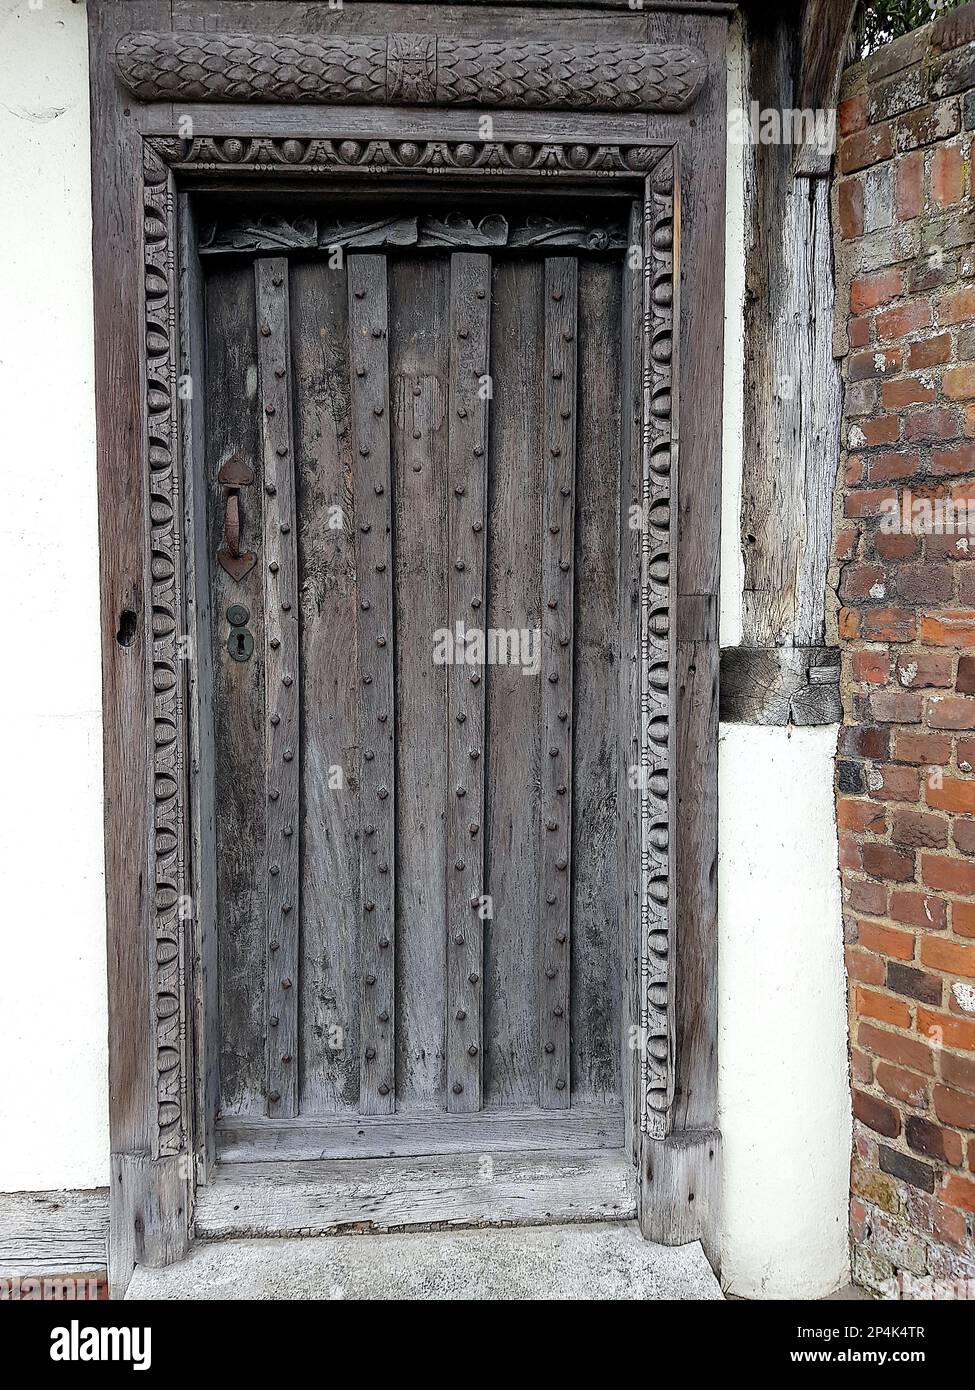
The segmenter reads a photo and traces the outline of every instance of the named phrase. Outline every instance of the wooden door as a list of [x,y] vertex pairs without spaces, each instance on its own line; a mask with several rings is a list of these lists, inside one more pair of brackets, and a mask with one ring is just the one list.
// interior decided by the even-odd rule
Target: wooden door
[[597,214],[555,207],[428,216],[416,208],[390,220],[388,208],[296,248],[273,219],[250,218],[249,239],[216,230],[204,250],[207,356],[206,421],[215,686],[220,1087],[218,1150],[225,1157],[414,1154],[484,1148],[621,1147],[629,1066],[624,995],[635,947],[624,938],[618,793],[637,734],[621,704],[620,652],[637,603],[621,486],[626,203]]

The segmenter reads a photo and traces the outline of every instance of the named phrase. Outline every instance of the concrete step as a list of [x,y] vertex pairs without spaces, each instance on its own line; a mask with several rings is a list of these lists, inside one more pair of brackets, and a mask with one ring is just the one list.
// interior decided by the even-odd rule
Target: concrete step
[[183,1262],[160,1270],[137,1268],[126,1296],[129,1300],[516,1300],[722,1300],[721,1289],[698,1243],[671,1249],[644,1242],[635,1223],[622,1222],[310,1238],[239,1239],[196,1244]]

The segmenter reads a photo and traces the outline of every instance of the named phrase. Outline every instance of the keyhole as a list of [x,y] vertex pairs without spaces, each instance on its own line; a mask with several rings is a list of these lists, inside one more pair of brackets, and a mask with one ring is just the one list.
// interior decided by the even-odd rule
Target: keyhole
[[237,652],[240,657],[245,656],[245,643],[244,636],[241,632],[236,634],[237,648]]

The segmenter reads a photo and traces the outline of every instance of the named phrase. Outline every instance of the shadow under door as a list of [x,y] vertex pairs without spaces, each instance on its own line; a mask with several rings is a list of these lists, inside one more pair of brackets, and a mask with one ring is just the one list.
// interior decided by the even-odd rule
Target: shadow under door
[[207,346],[207,479],[215,673],[220,1081],[217,1152],[224,1159],[409,1155],[492,1150],[622,1149],[627,1061],[624,990],[633,948],[624,940],[618,819],[621,761],[638,731],[624,727],[620,654],[637,583],[621,550],[629,498],[620,493],[626,204],[621,229],[587,227],[585,218],[509,219],[503,245],[484,245],[483,223],[459,218],[450,234],[411,214],[367,243],[304,253],[204,256]]

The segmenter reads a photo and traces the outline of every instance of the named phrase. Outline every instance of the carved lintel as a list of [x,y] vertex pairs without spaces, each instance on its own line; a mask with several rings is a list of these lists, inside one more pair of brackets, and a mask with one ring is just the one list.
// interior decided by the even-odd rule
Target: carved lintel
[[675,44],[538,42],[515,39],[491,41],[422,34],[356,35],[269,35],[189,32],[145,33],[123,35],[116,48],[115,67],[121,82],[140,101],[235,102],[458,106],[571,110],[681,112],[692,106],[707,77],[707,60],[700,48]]

